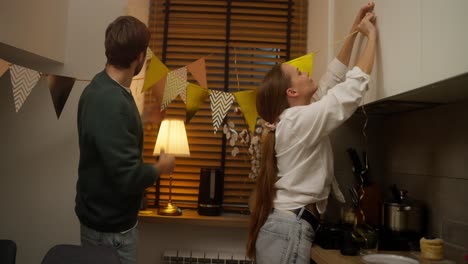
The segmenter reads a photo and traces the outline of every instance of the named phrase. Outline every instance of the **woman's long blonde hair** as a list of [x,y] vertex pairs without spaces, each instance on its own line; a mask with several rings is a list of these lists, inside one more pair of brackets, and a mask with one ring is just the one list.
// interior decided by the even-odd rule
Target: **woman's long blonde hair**
[[[249,234],[247,242],[247,256],[252,259],[255,259],[256,251],[256,243],[260,229],[266,221],[273,207],[273,200],[276,194],[274,185],[277,179],[278,169],[275,148],[275,132],[266,128],[268,132],[263,135],[260,164],[260,168],[256,183],[256,188],[253,194],[255,197],[251,214],[249,226]],[[281,64],[277,64],[266,75],[261,85],[257,90],[256,105],[258,113],[263,120],[272,124],[277,123],[280,115],[289,106],[286,95],[286,91],[291,82],[290,78],[282,71]]]

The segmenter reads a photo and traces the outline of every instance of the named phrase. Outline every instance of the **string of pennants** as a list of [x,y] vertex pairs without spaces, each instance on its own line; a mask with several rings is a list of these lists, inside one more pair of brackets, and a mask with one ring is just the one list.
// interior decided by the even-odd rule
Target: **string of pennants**
[[[209,95],[212,114],[212,121],[215,134],[235,100],[240,108],[251,133],[255,130],[257,115],[255,99],[256,95],[256,91],[242,91],[231,93],[208,89],[207,84],[205,60],[204,57],[183,67],[170,71],[157,57],[148,47],[147,58],[147,64],[149,62],[141,91],[143,93],[155,87],[163,88],[162,97],[159,111],[163,111],[178,95],[186,105],[186,123],[189,123],[192,118]],[[52,75],[54,74],[43,74],[37,71],[13,64],[1,59],[0,60],[0,78],[9,68],[10,72],[11,80],[16,113],[20,110],[22,106],[33,89],[39,81],[42,75],[46,75],[54,106],[58,118],[59,118],[68,97],[76,79],[71,77]],[[311,76],[312,72],[313,60],[314,53],[310,53],[290,61],[286,62],[296,67],[301,71],[306,72]],[[187,81],[187,76],[190,72],[198,84],[192,83]]]

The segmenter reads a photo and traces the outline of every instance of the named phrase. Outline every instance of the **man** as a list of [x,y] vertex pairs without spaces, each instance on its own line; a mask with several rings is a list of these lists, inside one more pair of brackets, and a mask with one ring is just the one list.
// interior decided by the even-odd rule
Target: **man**
[[136,263],[136,247],[138,238],[137,217],[144,190],[153,184],[161,173],[171,173],[174,168],[175,159],[173,155],[162,154],[156,164],[144,164],[142,159],[143,143],[143,128],[137,107],[129,89],[133,76],[137,75],[144,65],[150,34],[146,26],[134,17],[122,16],[111,23],[105,31],[105,51],[107,59],[106,69],[97,74],[83,92],[80,98],[78,108],[78,128],[80,155],[75,212],[80,221],[81,244],[86,245],[108,245],[117,249],[122,263]]

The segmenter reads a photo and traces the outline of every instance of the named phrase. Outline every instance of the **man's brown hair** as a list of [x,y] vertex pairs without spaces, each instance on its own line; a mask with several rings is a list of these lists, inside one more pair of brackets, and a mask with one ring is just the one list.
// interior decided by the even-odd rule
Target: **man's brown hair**
[[118,68],[126,68],[130,67],[131,62],[135,60],[141,52],[146,52],[149,43],[150,33],[146,25],[134,17],[130,16],[121,16],[116,19],[107,27],[105,35],[105,52],[107,59],[107,63]]

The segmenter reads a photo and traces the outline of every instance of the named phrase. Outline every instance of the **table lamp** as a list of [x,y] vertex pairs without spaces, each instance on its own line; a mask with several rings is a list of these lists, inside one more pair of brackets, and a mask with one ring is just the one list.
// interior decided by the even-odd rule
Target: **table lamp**
[[[175,119],[166,119],[162,121],[157,137],[153,153],[154,156],[159,155],[163,151],[165,153],[174,155],[176,157],[189,157],[190,155],[189,147],[184,122],[183,120]],[[167,205],[158,209],[158,214],[163,215],[167,215],[174,216],[182,214],[182,210],[172,203],[172,172],[169,178],[169,199]]]

